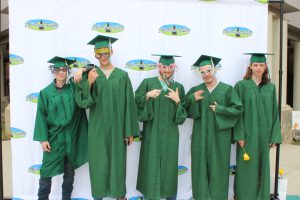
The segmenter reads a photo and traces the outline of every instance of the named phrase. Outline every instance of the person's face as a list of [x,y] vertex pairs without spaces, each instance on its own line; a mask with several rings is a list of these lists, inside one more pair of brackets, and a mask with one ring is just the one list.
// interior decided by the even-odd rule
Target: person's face
[[102,66],[106,66],[110,64],[110,58],[112,54],[112,52],[110,53],[96,53],[95,56],[98,60]]
[[252,63],[250,66],[251,71],[252,69],[252,74],[253,76],[261,78],[266,69],[267,65],[266,67],[266,63]]
[[168,79],[171,78],[175,70],[175,65],[172,64],[168,66],[164,65],[160,65],[159,67],[159,71],[161,75]]
[[206,84],[212,83],[212,82],[214,79],[214,70],[212,66],[211,65],[207,65],[205,66],[201,66],[199,69],[199,71],[203,80]]
[[53,69],[53,73],[57,81],[66,81],[68,71],[66,67],[63,67],[59,68],[55,68]]

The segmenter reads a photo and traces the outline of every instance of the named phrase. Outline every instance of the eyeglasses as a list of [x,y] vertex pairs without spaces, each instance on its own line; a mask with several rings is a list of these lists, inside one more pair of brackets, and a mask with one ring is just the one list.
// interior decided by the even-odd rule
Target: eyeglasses
[[213,73],[214,70],[212,69],[207,69],[209,70],[201,71],[200,72],[201,76],[205,76],[206,74],[210,74],[209,75]]
[[55,68],[54,67],[53,72],[57,74],[60,72],[67,72],[68,71],[67,68],[66,68],[62,67],[64,68]]
[[110,55],[110,53],[97,53],[96,52],[95,57],[98,59],[102,58],[102,55],[104,58],[108,58]]

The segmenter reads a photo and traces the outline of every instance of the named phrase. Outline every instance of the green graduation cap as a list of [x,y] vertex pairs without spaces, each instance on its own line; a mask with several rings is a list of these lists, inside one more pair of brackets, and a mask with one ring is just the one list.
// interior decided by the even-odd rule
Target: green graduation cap
[[195,67],[200,67],[208,65],[212,65],[214,68],[221,60],[221,58],[219,58],[211,56],[205,55],[201,55],[198,59],[193,65]]
[[244,53],[244,55],[251,55],[250,62],[251,63],[256,63],[254,62],[259,63],[266,63],[266,55],[273,55],[275,54],[265,53]]
[[59,68],[64,67],[68,67],[73,63],[77,61],[61,57],[56,56],[54,57],[47,62],[50,63],[54,64],[54,66],[52,67]]
[[155,54],[151,54],[154,56],[160,56],[159,63],[163,64],[164,65],[168,66],[174,63],[175,63],[175,61],[174,57],[180,57],[182,56],[174,55],[167,55]]
[[110,48],[111,44],[118,40],[119,39],[107,36],[102,35],[98,35],[89,42],[87,43],[90,45],[94,45],[95,47],[94,49],[95,53],[108,53],[110,52]]

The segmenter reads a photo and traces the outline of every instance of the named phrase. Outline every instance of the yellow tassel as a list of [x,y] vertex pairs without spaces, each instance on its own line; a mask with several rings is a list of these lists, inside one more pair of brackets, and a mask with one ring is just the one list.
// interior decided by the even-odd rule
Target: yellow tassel
[[250,158],[248,154],[246,153],[245,152],[243,156],[244,160],[245,161],[251,160],[250,159]]
[[279,175],[282,177],[284,175],[284,171],[281,167],[279,170]]
[[244,152],[243,158],[245,162],[246,161],[250,160],[250,156],[246,153],[245,149],[242,147],[242,148]]

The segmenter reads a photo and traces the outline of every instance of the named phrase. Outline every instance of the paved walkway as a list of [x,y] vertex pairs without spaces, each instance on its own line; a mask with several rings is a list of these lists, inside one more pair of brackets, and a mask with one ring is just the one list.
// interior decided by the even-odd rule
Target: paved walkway
[[[288,196],[287,200],[300,200],[300,145],[281,144],[280,164],[280,168],[284,169],[285,174],[284,175],[288,180],[288,192],[289,196]],[[11,144],[10,140],[5,140],[7,141],[3,141],[3,163],[4,185],[4,197],[8,198],[12,196],[12,177],[11,173],[12,169],[11,164]],[[275,168],[275,149],[276,148],[272,149],[270,154],[271,170],[272,174],[274,174]]]

